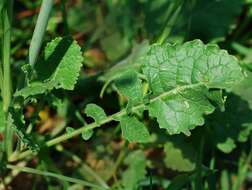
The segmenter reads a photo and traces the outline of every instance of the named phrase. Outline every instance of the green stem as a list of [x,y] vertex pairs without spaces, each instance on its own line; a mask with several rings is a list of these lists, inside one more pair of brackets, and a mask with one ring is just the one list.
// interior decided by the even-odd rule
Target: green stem
[[38,18],[36,23],[35,30],[34,30],[31,42],[29,49],[29,64],[30,62],[31,66],[34,66],[38,57],[39,53],[42,43],[43,38],[46,31],[46,30],[50,16],[51,11],[53,6],[54,1],[52,0],[43,0],[42,3]]
[[11,34],[11,26],[13,1],[9,0],[5,2],[4,7],[2,10],[2,25],[3,29],[2,40],[2,56],[3,72],[1,72],[2,82],[1,84],[2,88],[3,112],[4,110],[5,116],[5,130],[4,134],[5,140],[4,139],[5,145],[5,150],[7,154],[7,158],[8,157],[12,154],[12,133],[11,129],[8,124],[7,120],[8,116],[8,111],[11,99],[11,77],[10,64]]
[[42,171],[40,170],[27,167],[23,167],[7,164],[7,166],[6,166],[8,169],[15,170],[19,171],[33,174],[40,175],[48,177],[52,177],[57,179],[59,180],[66,181],[71,183],[80,184],[84,186],[97,188],[100,189],[104,189],[104,188],[99,186],[86,181],[74,178],[73,178],[58,174],[46,171]]
[[[121,110],[121,111],[109,116],[98,124],[94,122],[88,125],[84,126],[69,133],[66,133],[60,136],[46,142],[47,147],[50,147],[72,138],[79,135],[83,132],[85,132],[89,130],[91,130],[105,124],[115,120],[117,121],[123,116],[127,115],[128,113],[127,109],[126,109]],[[172,95],[180,93],[180,91],[183,91],[187,89],[196,88],[200,86],[204,86],[204,84],[200,83],[196,84],[193,84],[189,85],[181,86],[169,91],[163,93],[151,99],[150,98],[150,103],[152,103],[161,99],[164,98],[168,97]],[[29,150],[27,150],[17,155],[13,155],[10,159],[9,161],[13,162],[26,157],[33,153]],[[132,112],[137,112],[135,111],[141,110],[145,108],[145,104],[143,103],[132,107]]]
[[10,103],[11,97],[11,87],[10,60],[10,54],[11,34],[11,16],[12,10],[11,12],[12,6],[12,1],[10,0],[11,1],[5,4],[7,4],[7,8],[4,9],[3,12],[3,36],[2,50],[3,62],[3,106],[4,112],[7,112]]
[[1,95],[3,98],[3,71],[1,63],[0,65],[0,85]]

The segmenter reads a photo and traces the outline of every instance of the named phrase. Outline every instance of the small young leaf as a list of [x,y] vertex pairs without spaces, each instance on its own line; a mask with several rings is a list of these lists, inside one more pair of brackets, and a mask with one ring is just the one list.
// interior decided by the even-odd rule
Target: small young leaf
[[90,117],[92,117],[95,121],[95,122],[99,124],[102,120],[106,119],[107,115],[106,117],[106,114],[102,108],[95,104],[88,104],[85,109],[85,113]]
[[122,134],[124,138],[131,142],[135,142],[144,143],[149,141],[150,139],[150,135],[147,129],[144,124],[139,121],[134,117],[132,116],[133,117],[127,116],[125,116],[120,119],[120,123],[122,131]]
[[85,141],[89,140],[92,136],[94,132],[93,130],[86,130],[88,131],[83,131],[81,137],[82,135],[82,137]]
[[74,128],[70,127],[66,127],[66,133],[68,134],[73,132],[74,130]]
[[225,153],[229,153],[234,149],[236,148],[236,145],[233,139],[229,137],[224,141],[226,142],[220,142],[217,144],[217,148],[223,152]]

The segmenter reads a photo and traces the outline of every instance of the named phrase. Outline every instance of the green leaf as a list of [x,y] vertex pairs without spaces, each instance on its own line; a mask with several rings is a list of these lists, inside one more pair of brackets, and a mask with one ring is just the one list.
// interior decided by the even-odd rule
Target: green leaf
[[[79,75],[80,69],[82,65],[82,60],[83,60],[80,46],[74,41],[70,38],[67,37],[63,38],[59,37],[48,43],[45,49],[45,58],[44,56],[45,62],[41,64],[43,65],[37,64],[38,71],[38,75],[42,78],[50,73],[49,81],[53,81],[56,88],[61,88],[69,90],[73,90],[76,82]],[[40,68],[43,67],[44,69]]]
[[142,102],[143,98],[143,92],[142,83],[140,79],[138,78],[137,74],[134,70],[131,70],[124,72],[121,76],[116,79],[115,84],[121,94],[127,97],[129,102],[129,105],[135,105]]
[[217,144],[217,148],[223,152],[226,153],[230,153],[235,147],[236,149],[236,145],[233,139],[229,137],[227,137],[227,138],[224,142],[220,142]]
[[73,132],[74,130],[74,128],[70,127],[66,127],[66,133],[69,134]]
[[27,134],[24,127],[24,117],[21,112],[22,111],[17,111],[12,108],[10,108],[10,112],[8,116],[7,123],[8,121],[8,127],[11,127],[14,131],[20,141],[26,145],[31,151],[36,153],[37,152],[41,149],[34,139],[32,134]]
[[166,98],[161,99],[161,98],[154,102],[149,105],[149,112],[151,117],[156,117],[160,128],[166,128],[169,134],[177,134],[182,132],[186,135],[191,135],[190,130],[194,129],[196,126],[204,124],[203,114],[211,114],[214,110],[214,106],[210,104],[206,96],[207,93],[206,88],[198,87],[198,89],[194,88],[186,90],[180,93],[176,93],[173,95]]
[[143,123],[139,121],[133,116],[123,116],[120,120],[121,130],[122,128],[122,134],[124,138],[131,142],[137,142],[141,143],[148,142],[150,139],[150,135],[147,129]]
[[84,140],[86,141],[90,139],[94,133],[94,131],[92,130],[85,130],[87,131],[83,131],[81,135]]
[[88,104],[85,109],[85,114],[86,112],[87,116],[92,117],[95,121],[95,122],[99,124],[102,120],[106,119],[107,115],[106,117],[106,114],[102,108],[95,104]]
[[123,173],[122,179],[122,183],[124,187],[125,190],[136,190],[138,187],[138,183],[145,178],[146,172],[146,159],[144,154],[142,150],[138,150],[129,154],[125,159],[124,163],[127,165],[128,165],[128,169]]
[[164,148],[165,156],[164,161],[166,166],[171,169],[174,170],[181,172],[189,172],[194,170],[196,166],[197,151],[196,153],[196,151],[190,142],[187,142],[185,139],[173,138],[172,139],[165,143]]
[[234,84],[240,81],[243,77],[240,66],[238,64],[238,60],[234,56],[230,56],[225,50],[220,50],[218,46],[213,44],[204,44],[199,40],[196,40],[187,42],[182,45],[177,45],[163,44],[165,45],[153,44],[149,51],[142,61],[144,63],[143,67],[143,71],[147,78],[150,85],[151,89],[155,95],[165,92],[180,86],[195,84],[202,84],[210,88],[220,88],[227,89],[233,87]]
[[30,96],[32,96],[45,93],[47,91],[53,89],[53,85],[50,83],[37,82],[33,82],[29,84],[28,85],[28,86],[18,91],[13,95],[17,96],[21,96],[25,99],[29,97]]
[[79,75],[80,69],[82,65],[82,56],[80,48],[76,41],[74,41],[70,38],[65,37],[65,38],[58,37],[53,40],[46,45],[45,52],[44,61],[40,61],[35,65],[35,69],[37,74],[37,78],[36,81],[32,81],[28,86],[16,92],[14,96],[22,96],[25,98],[35,95],[44,93],[45,91],[49,91],[55,88],[58,89],[60,88],[68,90],[73,90],[76,82]]
[[235,57],[231,56],[224,50],[220,50],[218,46],[211,44],[205,45],[199,40],[196,40],[184,43],[183,45],[157,44],[152,45],[146,56],[142,58],[143,68],[143,72],[146,76],[151,90],[155,98],[152,99],[148,108],[151,116],[157,118],[158,121],[161,128],[166,128],[170,134],[177,134],[182,132],[187,135],[190,135],[190,130],[196,126],[205,124],[204,123],[203,115],[212,113],[214,111],[214,107],[209,100],[209,93],[208,89],[229,89],[238,82],[242,80],[243,76],[241,69]]

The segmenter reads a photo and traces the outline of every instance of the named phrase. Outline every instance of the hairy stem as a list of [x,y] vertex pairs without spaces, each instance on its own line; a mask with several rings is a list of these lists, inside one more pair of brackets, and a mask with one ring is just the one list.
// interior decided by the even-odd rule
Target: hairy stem
[[[46,142],[46,145],[49,147],[53,146],[67,140],[79,135],[83,132],[85,132],[89,130],[91,130],[105,124],[115,120],[117,121],[123,116],[127,115],[128,113],[127,109],[122,109],[122,110],[114,114],[109,116],[98,124],[95,122],[92,123],[75,130],[69,133],[65,133],[62,135]],[[163,93],[149,100],[151,101],[148,102],[152,103],[160,99],[179,93],[179,92],[187,89],[196,88],[200,86],[202,86],[205,84],[199,83],[198,84],[194,84],[182,86],[180,86],[172,90]],[[12,162],[26,157],[33,153],[29,150],[28,150],[21,153],[16,155],[16,154],[11,157],[9,161],[11,161]],[[143,103],[132,107],[132,112],[136,112],[137,111],[145,108],[145,104]]]

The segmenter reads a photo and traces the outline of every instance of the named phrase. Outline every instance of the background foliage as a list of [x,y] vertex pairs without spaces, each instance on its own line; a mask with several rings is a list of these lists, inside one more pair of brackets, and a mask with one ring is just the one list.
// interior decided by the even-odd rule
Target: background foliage
[[[38,18],[42,1],[20,0],[14,1],[13,10],[10,57],[12,97],[7,112],[4,108],[6,92],[1,81],[0,122],[0,189],[43,189],[96,190],[100,189],[127,190],[200,190],[204,189],[239,190],[252,188],[251,158],[252,154],[252,38],[251,28],[252,22],[252,0],[123,0],[65,0],[47,1],[47,7],[41,22]],[[5,23],[7,1],[0,1],[1,66],[4,64],[6,31]],[[36,23],[38,32],[33,33]],[[3,66],[0,71],[6,73]],[[10,130],[6,134],[7,126]]]

